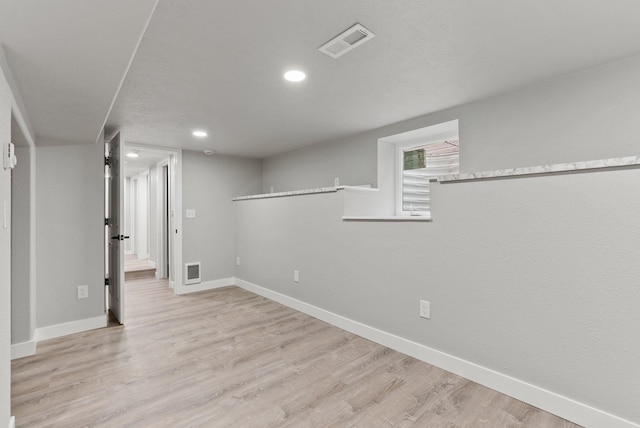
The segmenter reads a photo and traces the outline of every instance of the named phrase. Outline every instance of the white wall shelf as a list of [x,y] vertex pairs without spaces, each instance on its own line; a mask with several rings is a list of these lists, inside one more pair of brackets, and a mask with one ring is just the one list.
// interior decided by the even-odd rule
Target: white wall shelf
[[512,178],[520,178],[539,175],[564,174],[587,172],[592,172],[615,169],[640,168],[640,156],[629,156],[627,157],[613,158],[598,160],[573,162],[527,167],[505,169],[479,172],[473,173],[464,173],[441,176],[434,178],[432,182],[446,183],[472,181],[489,180]]
[[348,221],[393,221],[416,222],[428,222],[433,220],[430,216],[343,216],[341,220]]
[[336,192],[343,187],[323,187],[325,188],[308,189],[289,191],[272,193],[251,195],[235,197],[231,200],[236,201],[250,200],[257,199],[274,198],[304,195],[322,193],[329,193]]

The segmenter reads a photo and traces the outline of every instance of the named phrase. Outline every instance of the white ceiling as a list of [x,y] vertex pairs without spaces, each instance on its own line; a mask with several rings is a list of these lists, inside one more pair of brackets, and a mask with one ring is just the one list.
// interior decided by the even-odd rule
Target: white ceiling
[[138,154],[138,158],[124,157],[124,168],[126,177],[131,177],[149,170],[151,166],[155,166],[159,162],[165,159],[169,156],[169,153],[159,153],[155,151],[151,151],[140,149],[134,149],[130,150],[126,150],[125,153],[134,152]]
[[[549,78],[640,53],[640,2],[633,0],[279,0],[160,0],[138,49],[107,122],[110,132],[120,128],[127,142],[200,150],[208,147],[221,153],[261,157],[317,142],[334,139],[511,90]],[[73,141],[95,141],[130,56],[155,1],[99,0],[12,0],[0,5],[0,40],[4,44],[38,136]],[[322,54],[316,48],[358,21],[377,37],[336,60]],[[301,84],[289,84],[280,77],[291,66],[305,70],[309,78]],[[210,137],[200,140],[190,134],[196,128],[208,130]]]
[[0,0],[0,42],[3,46],[17,86],[26,106],[27,113],[35,130],[38,144],[53,144],[62,142],[91,143],[96,141],[133,54],[155,5],[157,0]]

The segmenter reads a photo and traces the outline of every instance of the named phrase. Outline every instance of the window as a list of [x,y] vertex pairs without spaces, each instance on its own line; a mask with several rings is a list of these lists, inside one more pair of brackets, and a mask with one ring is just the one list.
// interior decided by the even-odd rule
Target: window
[[458,173],[459,169],[459,139],[454,137],[419,145],[414,144],[410,146],[398,145],[399,170],[401,174],[398,178],[398,188],[397,215],[420,215],[424,216],[430,214],[430,179],[437,176]]
[[429,180],[437,176],[459,173],[459,135],[458,126],[459,122],[457,119],[385,137],[378,140],[379,158],[379,182],[384,186],[390,185],[394,190],[391,195],[395,209],[395,216],[421,216],[430,217],[431,211],[430,185]]

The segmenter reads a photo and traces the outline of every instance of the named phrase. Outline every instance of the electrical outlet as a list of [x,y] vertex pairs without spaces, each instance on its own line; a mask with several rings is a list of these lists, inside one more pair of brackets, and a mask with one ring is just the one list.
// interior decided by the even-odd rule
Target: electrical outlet
[[293,278],[294,282],[298,283],[300,282],[299,279],[299,272],[298,270],[294,270],[293,274]]
[[236,265],[239,266],[240,266],[241,262],[240,264],[240,258],[238,255],[236,258]]
[[83,299],[88,298],[88,285],[80,285],[78,286],[77,287],[77,298],[79,299]]
[[430,319],[430,301],[420,300],[420,306],[419,313],[420,317],[428,319]]
[[339,177],[335,177],[334,180],[334,185],[335,187],[339,187],[340,185],[340,179]]
[[187,209],[186,212],[186,218],[187,218],[191,219],[196,218],[196,210],[194,209]]

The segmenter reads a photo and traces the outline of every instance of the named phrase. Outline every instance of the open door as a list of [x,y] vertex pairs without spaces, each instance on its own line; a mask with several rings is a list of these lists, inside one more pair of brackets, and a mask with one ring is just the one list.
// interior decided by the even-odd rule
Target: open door
[[120,324],[124,324],[125,320],[124,269],[124,240],[130,237],[122,235],[122,228],[124,217],[123,193],[124,189],[124,164],[121,160],[121,149],[124,145],[119,131],[107,144],[109,176],[108,191],[108,239],[108,268],[107,279],[109,308]]

